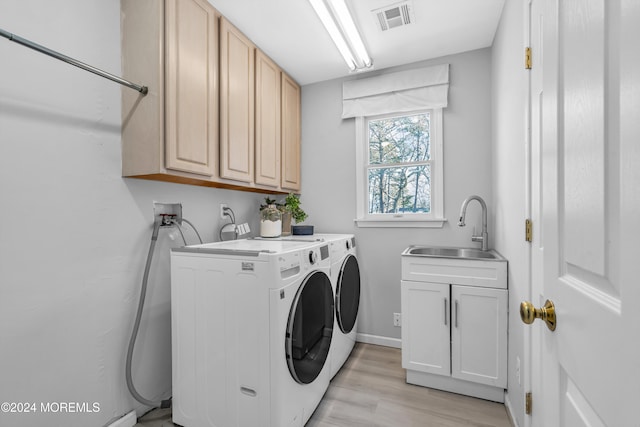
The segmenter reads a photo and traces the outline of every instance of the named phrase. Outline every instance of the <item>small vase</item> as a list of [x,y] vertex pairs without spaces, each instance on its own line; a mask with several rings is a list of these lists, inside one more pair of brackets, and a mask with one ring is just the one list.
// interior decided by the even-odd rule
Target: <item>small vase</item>
[[261,218],[260,227],[260,237],[279,237],[282,232],[282,215],[275,205],[269,205],[260,211]]

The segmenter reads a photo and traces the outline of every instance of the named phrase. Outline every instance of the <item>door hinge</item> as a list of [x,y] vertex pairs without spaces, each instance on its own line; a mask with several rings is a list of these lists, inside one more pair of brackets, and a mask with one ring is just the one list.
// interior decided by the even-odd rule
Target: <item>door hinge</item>
[[532,67],[531,49],[530,47],[526,47],[525,50],[525,69],[531,69]]
[[532,242],[532,222],[530,219],[526,219],[525,222],[525,240],[528,242]]
[[525,412],[527,415],[531,415],[532,411],[532,394],[531,392],[527,392],[525,396]]

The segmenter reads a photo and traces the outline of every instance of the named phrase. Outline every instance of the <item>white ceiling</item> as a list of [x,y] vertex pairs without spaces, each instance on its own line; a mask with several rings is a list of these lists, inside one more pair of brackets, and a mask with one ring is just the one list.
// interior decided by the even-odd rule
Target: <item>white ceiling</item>
[[[374,69],[380,69],[482,48],[491,46],[505,0],[412,0],[416,23],[381,32],[371,11],[398,2],[398,0],[346,0],[374,63]],[[212,5],[294,78],[301,85],[347,76],[350,72],[308,0],[208,0]]]

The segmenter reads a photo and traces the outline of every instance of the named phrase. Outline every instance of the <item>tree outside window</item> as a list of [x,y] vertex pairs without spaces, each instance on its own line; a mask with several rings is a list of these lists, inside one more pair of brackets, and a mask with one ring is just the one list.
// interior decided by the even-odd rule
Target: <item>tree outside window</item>
[[399,214],[410,213],[431,214],[431,112],[425,112],[419,114],[371,119],[368,120],[368,164],[367,168],[368,186],[368,214]]

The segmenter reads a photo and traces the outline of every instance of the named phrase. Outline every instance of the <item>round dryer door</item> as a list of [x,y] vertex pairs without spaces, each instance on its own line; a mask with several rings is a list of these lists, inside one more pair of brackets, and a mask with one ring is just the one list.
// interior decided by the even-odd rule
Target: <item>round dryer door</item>
[[338,278],[336,290],[336,312],[337,322],[342,332],[346,334],[352,331],[356,321],[359,307],[360,293],[360,273],[357,258],[353,255],[349,254],[343,263]]
[[285,349],[288,367],[291,374],[295,381],[301,384],[308,384],[314,381],[320,373],[327,359],[333,331],[333,316],[334,310],[333,293],[330,279],[324,272],[316,271],[305,278],[294,299],[290,311],[287,326],[285,344]]

